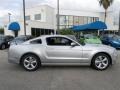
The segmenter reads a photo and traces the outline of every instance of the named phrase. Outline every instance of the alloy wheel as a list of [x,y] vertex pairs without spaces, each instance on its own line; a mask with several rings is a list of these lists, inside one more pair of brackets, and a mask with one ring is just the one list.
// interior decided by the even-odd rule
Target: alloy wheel
[[108,58],[105,56],[98,56],[95,60],[95,66],[100,69],[104,69],[108,66],[109,62]]
[[23,63],[25,68],[29,70],[32,70],[36,68],[38,63],[37,64],[37,59],[31,56],[29,56],[25,58]]

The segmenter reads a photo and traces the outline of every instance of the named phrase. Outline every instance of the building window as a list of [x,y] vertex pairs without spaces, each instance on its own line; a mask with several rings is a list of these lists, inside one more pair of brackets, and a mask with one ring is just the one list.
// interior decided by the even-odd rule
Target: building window
[[88,17],[84,17],[84,24],[88,24]]
[[80,25],[87,24],[97,21],[99,21],[99,17],[91,17],[83,16],[79,16],[65,15],[60,15],[60,29],[65,29],[73,27],[75,25]]
[[41,14],[35,14],[35,20],[41,20]]
[[60,25],[66,25],[66,16],[60,16]]
[[73,16],[69,16],[68,26],[69,25],[73,25]]
[[26,21],[27,20],[30,20],[30,16],[25,16]]
[[88,17],[88,23],[92,23],[92,17]]
[[49,29],[39,28],[31,28],[31,35],[35,37],[38,37],[42,35],[47,35],[54,34],[54,30],[53,29]]
[[99,21],[99,18],[97,17],[96,16],[95,21]]
[[74,25],[79,25],[79,17],[78,16],[74,16]]
[[86,24],[84,22],[84,18],[85,17],[81,16],[79,18],[79,25],[81,25]]

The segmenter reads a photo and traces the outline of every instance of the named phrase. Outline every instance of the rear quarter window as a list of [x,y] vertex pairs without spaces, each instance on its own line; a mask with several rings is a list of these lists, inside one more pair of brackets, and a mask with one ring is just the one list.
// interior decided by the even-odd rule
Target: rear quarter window
[[34,40],[29,43],[33,44],[42,44],[42,40],[40,39],[36,39],[38,40]]

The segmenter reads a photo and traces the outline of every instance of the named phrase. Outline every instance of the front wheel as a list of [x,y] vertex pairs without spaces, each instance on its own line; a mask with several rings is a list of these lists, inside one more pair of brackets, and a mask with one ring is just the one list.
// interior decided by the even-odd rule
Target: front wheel
[[29,55],[25,55],[22,59],[22,64],[23,68],[27,70],[28,71],[33,71],[37,70],[40,66],[40,61],[38,57],[36,55],[28,54]]
[[98,70],[104,70],[108,68],[110,64],[110,57],[107,55],[103,53],[98,53],[100,54],[95,55],[92,60],[91,65],[92,67]]

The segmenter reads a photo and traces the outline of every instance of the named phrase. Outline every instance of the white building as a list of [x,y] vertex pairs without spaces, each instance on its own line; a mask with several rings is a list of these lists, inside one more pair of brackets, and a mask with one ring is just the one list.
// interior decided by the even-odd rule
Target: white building
[[[27,35],[39,36],[45,34],[49,34],[54,33],[54,29],[55,31],[57,26],[56,14],[57,16],[57,11],[53,8],[47,5],[42,5],[34,7],[27,9],[26,10],[26,29]],[[96,21],[104,21],[104,12],[93,12],[89,11],[69,10],[60,10],[60,26],[61,30],[63,28],[69,28],[73,26],[74,25],[80,25],[90,23]],[[107,20],[106,23],[109,31],[110,30],[116,30],[116,31],[118,30],[118,26],[114,25],[114,18],[112,14],[112,12],[108,12]],[[21,30],[19,31],[19,35],[24,35],[24,30],[23,17],[21,17],[19,21],[18,21],[20,25]],[[13,35],[13,32],[7,29],[9,28],[7,26],[5,29],[5,35]]]

